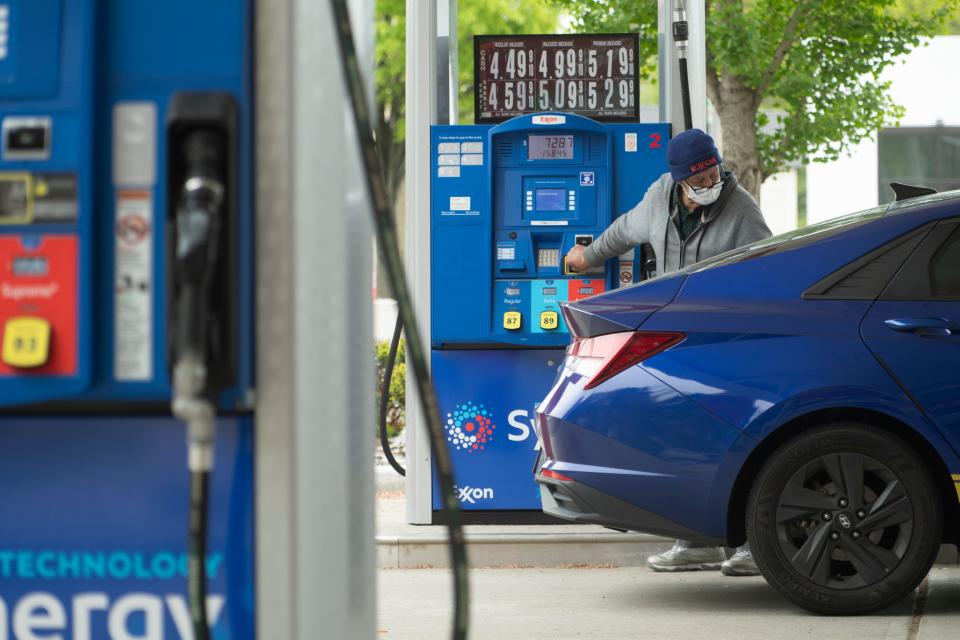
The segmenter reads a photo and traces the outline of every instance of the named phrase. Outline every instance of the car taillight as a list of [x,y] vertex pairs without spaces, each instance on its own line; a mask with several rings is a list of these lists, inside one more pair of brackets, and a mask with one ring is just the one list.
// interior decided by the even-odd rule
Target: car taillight
[[569,477],[552,470],[548,469],[543,469],[539,472],[543,477],[566,482],[571,482],[574,480]]
[[568,346],[566,366],[575,372],[589,379],[584,388],[590,389],[630,367],[677,344],[685,338],[685,334],[677,332],[657,332],[635,331],[603,335],[591,338],[578,338]]

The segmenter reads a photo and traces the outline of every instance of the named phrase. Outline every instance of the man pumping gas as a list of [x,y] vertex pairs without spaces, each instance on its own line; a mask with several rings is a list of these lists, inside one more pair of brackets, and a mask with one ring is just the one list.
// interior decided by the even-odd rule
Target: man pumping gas
[[589,246],[574,245],[567,257],[568,265],[578,271],[601,265],[607,260],[646,243],[651,244],[656,255],[657,274],[665,274],[771,235],[756,201],[746,190],[739,186],[734,173],[723,170],[720,156],[711,136],[698,129],[690,129],[672,138],[667,147],[667,159],[670,170],[650,186],[642,200],[629,212],[621,216]]
[[[575,245],[567,255],[567,265],[577,271],[602,265],[608,260],[643,244],[651,245],[656,256],[656,274],[668,274],[719,254],[771,236],[756,200],[740,186],[734,174],[723,169],[719,153],[711,136],[698,129],[691,129],[678,134],[667,145],[667,160],[670,170],[651,185],[641,201],[627,213],[621,216],[589,246]],[[671,571],[721,569],[725,575],[758,575],[748,546],[742,547],[727,561],[722,549],[699,546],[679,539],[671,550],[648,557],[647,563],[654,571]]]

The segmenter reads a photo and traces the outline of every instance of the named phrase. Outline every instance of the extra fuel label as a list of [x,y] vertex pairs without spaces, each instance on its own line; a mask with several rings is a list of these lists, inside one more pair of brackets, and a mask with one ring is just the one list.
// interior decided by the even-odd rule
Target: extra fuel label
[[147,381],[153,378],[153,320],[152,315],[154,287],[152,270],[153,258],[153,215],[151,195],[149,191],[122,190],[117,192],[115,227],[115,257],[116,273],[114,310],[115,314],[114,333],[114,378],[119,381]]

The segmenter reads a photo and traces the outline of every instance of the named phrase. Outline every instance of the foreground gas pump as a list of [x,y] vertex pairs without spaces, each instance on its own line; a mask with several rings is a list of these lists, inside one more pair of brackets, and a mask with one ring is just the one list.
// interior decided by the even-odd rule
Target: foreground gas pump
[[[496,517],[536,519],[540,497],[530,471],[537,455],[531,421],[534,406],[548,391],[569,339],[559,305],[639,280],[641,257],[634,251],[588,273],[571,272],[563,258],[574,244],[590,244],[615,218],[638,202],[649,185],[665,170],[665,148],[670,132],[669,124],[602,124],[574,114],[542,113],[519,116],[497,125],[434,126],[432,133],[431,260],[433,375],[455,462],[461,507],[478,522],[490,522]],[[438,492],[433,491],[433,511],[440,509]]]
[[[215,3],[66,0],[0,1],[0,121],[2,128],[0,163],[0,490],[6,513],[0,525],[0,559],[5,587],[0,595],[0,625],[13,624],[13,637],[33,637],[32,630],[62,631],[74,638],[203,638],[208,622],[216,637],[253,638],[253,506],[252,165],[251,8],[247,2]],[[194,545],[186,547],[189,520]]]

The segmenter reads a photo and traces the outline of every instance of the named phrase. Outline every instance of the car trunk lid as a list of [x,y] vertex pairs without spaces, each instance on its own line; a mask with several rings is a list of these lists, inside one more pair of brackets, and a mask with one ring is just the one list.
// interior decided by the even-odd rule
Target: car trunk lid
[[567,326],[573,338],[588,338],[606,334],[636,329],[653,313],[671,302],[678,294],[686,277],[681,273],[657,278],[635,285],[614,290],[576,302],[563,304],[563,311]]

